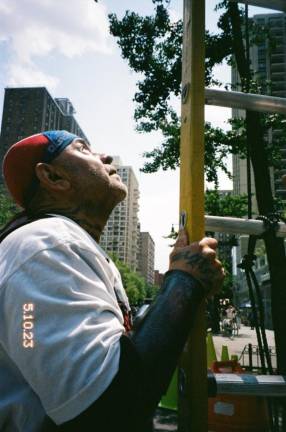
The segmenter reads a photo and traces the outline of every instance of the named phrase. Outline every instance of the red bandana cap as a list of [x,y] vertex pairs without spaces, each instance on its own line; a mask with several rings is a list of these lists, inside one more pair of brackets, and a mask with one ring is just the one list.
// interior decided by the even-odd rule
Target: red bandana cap
[[8,190],[17,204],[24,208],[25,198],[33,183],[36,179],[35,170],[37,163],[42,162],[50,163],[56,157],[70,144],[79,137],[78,136],[63,130],[59,131],[49,131],[30,136],[16,143],[9,148],[3,160],[3,174]]

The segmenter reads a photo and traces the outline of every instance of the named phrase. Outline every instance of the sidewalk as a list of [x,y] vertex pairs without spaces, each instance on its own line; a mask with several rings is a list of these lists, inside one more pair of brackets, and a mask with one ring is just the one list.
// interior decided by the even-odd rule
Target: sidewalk
[[[234,355],[240,356],[244,347],[250,343],[253,345],[257,345],[256,331],[249,328],[251,327],[241,326],[238,336],[234,336],[231,338],[222,336],[222,335],[213,336],[217,359],[220,360],[222,347],[223,345],[227,345],[229,353],[229,356]],[[154,432],[177,432],[177,412],[172,410],[162,409],[159,408],[156,412],[154,423]],[[273,330],[266,330],[266,335],[269,347],[275,347],[274,334]],[[273,364],[274,368],[277,365]]]
[[154,432],[176,432],[177,430],[177,411],[168,409],[158,408],[154,419]]
[[[249,327],[241,325],[238,336],[234,336],[231,338],[222,336],[222,335],[213,336],[213,337],[217,358],[220,361],[222,346],[227,344],[228,348],[229,356],[233,355],[237,355],[239,358],[245,345],[250,343],[253,345],[258,345],[257,341],[256,332]],[[275,347],[274,331],[270,330],[266,330],[266,336],[269,347]],[[272,365],[276,368],[276,363]]]

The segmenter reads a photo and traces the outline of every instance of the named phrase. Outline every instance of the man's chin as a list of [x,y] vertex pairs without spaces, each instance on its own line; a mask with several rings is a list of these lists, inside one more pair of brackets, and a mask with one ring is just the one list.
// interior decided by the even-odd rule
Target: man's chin
[[122,183],[122,186],[124,187],[120,188],[119,193],[120,197],[120,201],[124,200],[127,196],[128,194],[128,190],[126,186]]

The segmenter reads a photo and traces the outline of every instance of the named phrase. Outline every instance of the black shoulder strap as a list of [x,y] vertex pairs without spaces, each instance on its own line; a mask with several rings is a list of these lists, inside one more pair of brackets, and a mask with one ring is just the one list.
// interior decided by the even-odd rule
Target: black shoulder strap
[[35,216],[31,216],[29,215],[24,211],[18,214],[6,224],[4,228],[0,230],[0,243],[11,233],[17,229],[25,225],[40,219],[52,217],[54,216],[47,214],[40,214]]

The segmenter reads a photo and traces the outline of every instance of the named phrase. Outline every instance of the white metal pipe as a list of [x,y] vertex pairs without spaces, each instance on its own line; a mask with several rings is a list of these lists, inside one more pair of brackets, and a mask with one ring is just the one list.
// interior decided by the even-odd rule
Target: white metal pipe
[[217,394],[233,394],[240,395],[278,397],[286,397],[286,377],[279,375],[254,375],[246,374],[218,373],[214,375],[216,383],[216,390]]
[[[258,220],[238,219],[240,218],[225,217],[213,216],[205,215],[205,230],[215,232],[223,232],[231,234],[241,234],[256,235],[260,235],[265,231],[265,227],[263,221]],[[286,224],[282,222],[279,222],[278,227],[276,234],[277,237],[286,237]]]
[[276,97],[246,93],[241,92],[225,91],[213,89],[205,89],[205,103],[208,105],[214,105],[218,106],[234,108],[238,109],[258,111],[263,112],[271,112],[278,113],[286,115],[286,98]]
[[286,1],[284,0],[231,0],[229,1],[233,1],[241,3],[246,3],[246,1],[249,5],[254,6],[270,9],[286,12]]

